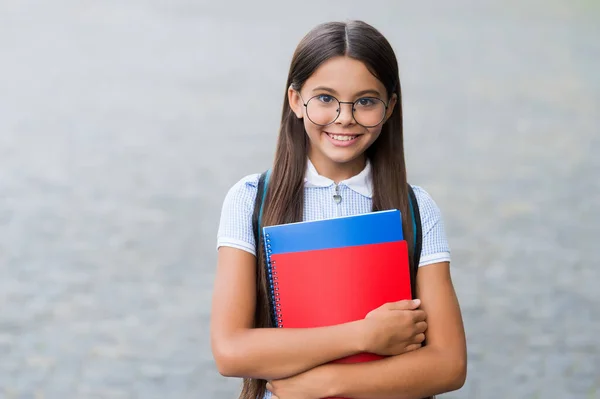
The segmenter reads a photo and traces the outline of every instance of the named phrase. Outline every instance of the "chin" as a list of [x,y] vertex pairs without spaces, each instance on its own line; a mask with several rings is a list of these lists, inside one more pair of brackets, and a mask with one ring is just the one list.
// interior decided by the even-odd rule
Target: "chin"
[[344,154],[334,154],[327,152],[324,154],[327,159],[334,163],[339,164],[345,164],[350,163],[354,161],[361,156],[362,152],[358,153],[352,151],[352,153]]

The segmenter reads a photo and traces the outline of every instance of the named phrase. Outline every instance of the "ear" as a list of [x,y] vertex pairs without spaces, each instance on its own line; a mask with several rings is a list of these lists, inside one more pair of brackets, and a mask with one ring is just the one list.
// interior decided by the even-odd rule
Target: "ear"
[[393,113],[397,101],[397,97],[396,93],[393,93],[392,97],[390,99],[387,110],[386,111],[385,123],[390,118]]
[[288,101],[292,110],[297,117],[297,118],[302,119],[303,117],[303,110],[304,106],[302,100],[297,92],[290,86],[288,89]]

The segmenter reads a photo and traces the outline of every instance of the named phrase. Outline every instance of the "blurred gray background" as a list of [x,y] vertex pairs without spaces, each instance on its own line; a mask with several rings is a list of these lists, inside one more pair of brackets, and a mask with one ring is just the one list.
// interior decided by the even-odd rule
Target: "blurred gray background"
[[596,0],[501,1],[461,0],[454,1],[216,2],[181,0],[76,1],[58,0],[52,2],[0,0],[0,398],[64,399],[113,398],[235,398],[240,381],[221,377],[215,370],[209,344],[209,309],[216,258],[215,243],[221,204],[227,189],[243,176],[269,167],[272,158],[290,58],[299,39],[318,22],[359,18],[376,26],[390,39],[399,58],[404,97],[406,147],[410,181],[427,189],[443,211],[453,255],[452,270],[468,334],[469,374],[464,388],[442,398],[600,398],[599,300],[600,218],[600,3]]

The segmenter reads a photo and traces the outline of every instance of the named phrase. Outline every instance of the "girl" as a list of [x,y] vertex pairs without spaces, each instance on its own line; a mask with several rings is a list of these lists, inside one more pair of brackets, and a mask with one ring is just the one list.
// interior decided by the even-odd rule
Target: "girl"
[[[365,319],[336,326],[308,329],[272,328],[269,305],[263,246],[254,239],[252,218],[259,174],[253,174],[242,179],[230,189],[224,200],[218,235],[218,261],[212,306],[211,337],[212,350],[219,372],[225,376],[244,378],[240,399],[314,399],[328,397],[363,398],[419,398],[459,389],[466,379],[466,346],[461,314],[449,272],[450,253],[439,208],[427,192],[418,186],[412,186],[418,201],[422,226],[422,250],[416,277],[416,300],[386,304],[370,313]],[[376,29],[360,21],[327,23],[317,26],[302,39],[293,56],[286,87],[280,132],[263,209],[262,226],[364,213],[376,210],[399,209],[403,215],[410,215],[403,143],[401,93],[397,61],[390,44]],[[330,364],[332,360],[366,351],[388,356],[381,360],[354,364]],[[404,218],[403,227],[411,249],[413,241],[413,224]]]

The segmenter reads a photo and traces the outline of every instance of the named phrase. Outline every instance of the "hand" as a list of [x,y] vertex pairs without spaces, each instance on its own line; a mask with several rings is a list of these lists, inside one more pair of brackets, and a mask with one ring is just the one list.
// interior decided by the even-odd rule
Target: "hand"
[[379,355],[388,356],[398,355],[404,353],[420,348],[425,338],[424,332],[427,330],[426,313],[421,309],[417,309],[420,304],[420,300],[416,299],[387,303],[368,313],[364,320],[366,331],[366,352],[374,353]]
[[330,365],[323,365],[288,378],[277,380],[268,381],[266,387],[272,394],[272,399],[317,399],[329,396],[327,390],[330,385],[327,375]]

